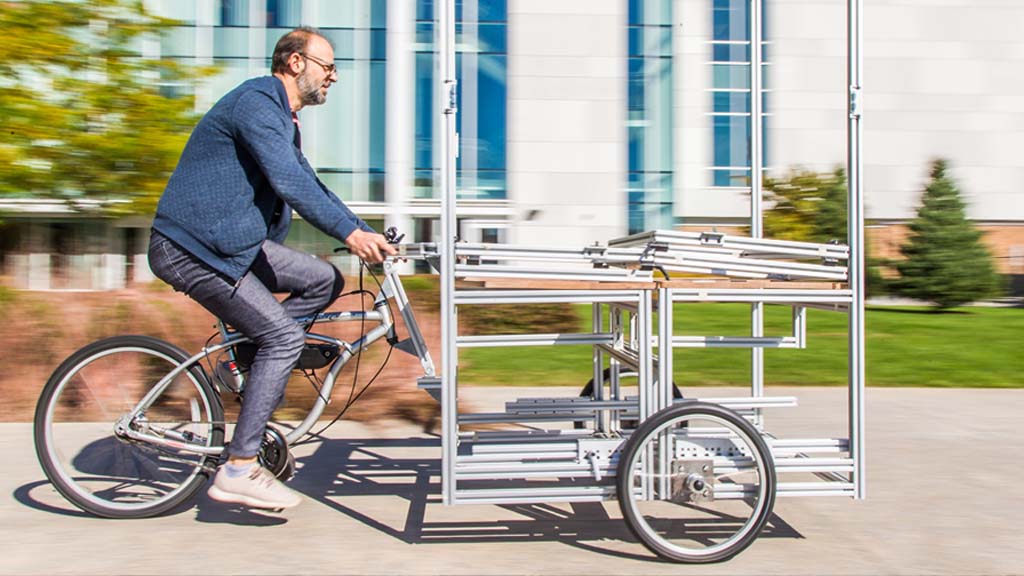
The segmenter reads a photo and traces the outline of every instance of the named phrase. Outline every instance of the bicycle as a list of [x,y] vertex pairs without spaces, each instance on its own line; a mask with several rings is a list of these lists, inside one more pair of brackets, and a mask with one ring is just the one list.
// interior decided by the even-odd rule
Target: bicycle
[[[88,513],[107,518],[140,518],[161,515],[191,500],[225,456],[226,423],[219,389],[244,396],[245,337],[217,319],[218,331],[199,352],[191,355],[171,343],[143,335],[117,336],[96,341],[78,350],[57,367],[42,390],[34,418],[34,441],[38,459],[48,479],[67,500]],[[435,377],[435,368],[400,279],[397,263],[404,259],[430,256],[433,244],[399,244],[401,239],[392,228],[386,235],[400,253],[385,260],[371,310],[327,312],[295,319],[307,330],[307,344],[297,367],[317,379],[317,398],[302,422],[286,433],[268,425],[259,454],[261,464],[285,480],[294,472],[294,461],[287,449],[313,430],[325,410],[342,369],[355,358],[357,362],[364,350],[383,338],[391,345],[386,359],[369,383],[379,375],[395,346],[419,357],[426,377]],[[361,337],[349,342],[310,330],[317,325],[336,322],[361,322]],[[399,342],[390,300],[395,300],[409,337]],[[353,393],[333,424],[359,396]],[[311,370],[327,369],[322,379]],[[375,323],[367,332],[365,323]]]
[[[588,491],[583,500],[617,498],[630,531],[649,549],[665,559],[684,562],[715,562],[734,556],[754,541],[772,513],[777,485],[772,454],[759,429],[728,407],[682,398],[674,384],[665,399],[666,406],[640,420],[638,397],[599,400],[592,381],[578,398],[538,404],[530,400],[508,403],[504,414],[455,414],[460,465],[455,472],[468,483],[500,476],[510,484],[505,493],[524,494],[523,478],[570,478]],[[189,502],[224,458],[227,427],[219,389],[243,395],[247,339],[218,320],[218,332],[192,357],[174,345],[148,336],[118,336],[91,343],[64,360],[47,382],[37,405],[34,427],[36,452],[47,478],[66,499],[88,513],[107,518],[144,518],[169,512]],[[386,259],[371,310],[331,312],[295,319],[307,329],[307,345],[297,365],[302,371],[326,369],[324,378],[316,377],[317,398],[302,422],[285,433],[268,425],[259,454],[261,464],[282,479],[292,475],[295,466],[289,450],[310,433],[323,414],[343,368],[364,350],[383,338],[391,347],[373,382],[396,347],[419,357],[424,373],[419,386],[432,394],[442,392],[441,381],[416,321],[396,265],[400,259],[421,258],[434,262],[439,257],[434,244],[400,244],[395,232],[388,232],[399,253]],[[598,410],[618,411],[618,424],[605,431],[574,426],[571,431],[517,436],[502,432],[462,434],[457,425],[479,422],[531,422],[538,418],[577,423],[593,422]],[[475,250],[489,257],[521,258],[522,253],[506,246],[463,244],[466,277],[488,268],[484,258],[472,259]],[[350,342],[311,331],[318,324],[346,321],[363,323],[360,337]],[[601,382],[640,375],[616,368],[603,371]],[[392,300],[404,321],[409,338],[398,341]],[[618,264],[630,255],[624,252],[611,261],[600,255],[591,258],[595,265]],[[563,485],[538,489],[554,491],[527,498],[531,501],[574,487]],[[330,427],[367,388],[356,394],[352,394]],[[622,332],[608,341],[624,342]],[[550,258],[550,249],[539,256]]]

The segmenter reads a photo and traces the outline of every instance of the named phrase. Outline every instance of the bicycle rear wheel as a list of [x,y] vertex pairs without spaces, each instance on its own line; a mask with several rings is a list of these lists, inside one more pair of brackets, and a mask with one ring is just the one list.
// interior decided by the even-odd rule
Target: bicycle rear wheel
[[776,488],[776,478],[771,452],[756,428],[736,413],[718,405],[693,401],[673,405],[652,415],[633,433],[622,450],[618,466],[617,493],[624,518],[634,535],[653,552],[666,559],[687,563],[705,563],[725,560],[739,553],[754,541],[772,513]]
[[115,426],[162,378],[189,358],[183,351],[166,342],[145,336],[121,336],[94,342],[73,354],[58,367],[46,384],[37,405],[34,426],[36,452],[46,476],[66,499],[86,512],[109,518],[142,518],[166,513],[191,498],[207,479],[208,470],[214,466],[218,457],[188,451],[189,446],[223,447],[224,438],[223,407],[201,366],[194,366],[175,377],[166,388],[137,418],[125,423],[130,430],[151,434],[172,442],[172,447],[130,438]]

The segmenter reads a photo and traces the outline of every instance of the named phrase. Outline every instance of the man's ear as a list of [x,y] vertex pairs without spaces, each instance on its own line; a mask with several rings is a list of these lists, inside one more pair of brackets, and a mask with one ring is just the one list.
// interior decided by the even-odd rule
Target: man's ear
[[289,67],[296,75],[302,73],[306,65],[305,59],[297,53],[293,53],[289,58]]

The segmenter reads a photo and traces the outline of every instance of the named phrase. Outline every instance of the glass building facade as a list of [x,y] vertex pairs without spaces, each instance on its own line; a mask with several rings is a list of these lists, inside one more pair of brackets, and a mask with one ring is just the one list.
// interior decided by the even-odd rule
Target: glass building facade
[[[711,111],[713,128],[712,148],[711,185],[717,187],[749,187],[751,175],[751,156],[750,143],[752,123],[751,98],[751,51],[750,0],[713,0],[712,10],[711,67]],[[767,126],[766,86],[767,72],[767,44],[762,33],[762,102],[763,123]],[[762,30],[766,30],[765,7],[767,3],[762,1]],[[763,163],[767,165],[767,147],[762,145]]]
[[[506,135],[507,101],[507,6],[505,0],[461,0],[456,2],[456,65],[459,111],[457,118],[457,130],[460,136],[460,149],[457,165],[456,187],[460,198],[498,200],[507,198]],[[435,86],[434,8],[433,0],[416,0],[416,103],[415,196],[419,198],[437,198],[439,193],[437,182],[438,159],[433,145],[436,119],[432,113]]]
[[[377,229],[395,223],[415,241],[435,240],[439,207],[436,95],[435,0],[409,0],[405,3],[369,0],[143,0],[149,11],[181,23],[141,48],[142,54],[199,66],[215,66],[218,72],[197,85],[163,83],[161,89],[170,94],[196,94],[196,112],[205,112],[217,99],[248,78],[269,74],[272,51],[280,36],[299,25],[314,25],[333,43],[340,81],[331,88],[326,105],[304,108],[300,113],[305,154],[325,184]],[[559,154],[574,155],[573,141],[545,140],[540,128],[531,126],[528,139],[510,142],[510,66],[527,82],[515,101],[523,122],[537,109],[529,99],[559,100],[558,81],[585,83],[585,73],[559,79],[543,69],[550,62],[576,61],[592,67],[595,78],[607,77],[609,64],[626,73],[623,92],[600,95],[598,100],[626,96],[621,116],[594,118],[595,134],[617,133],[612,142],[626,162],[613,170],[615,194],[625,190],[625,198],[606,204],[619,213],[597,217],[613,223],[606,236],[674,227],[673,208],[681,192],[674,118],[678,96],[675,85],[682,74],[703,74],[703,70],[681,70],[673,48],[678,0],[627,0],[621,5],[622,19],[601,31],[622,36],[624,52],[596,57],[578,52],[578,44],[594,39],[586,26],[568,25],[564,38],[550,32],[561,29],[564,7],[509,16],[509,0],[456,0],[456,55],[459,149],[455,187],[466,215],[460,217],[460,237],[477,241],[502,241],[519,224],[515,214],[529,214],[544,206],[518,206],[509,176],[537,170],[520,164],[534,141]],[[713,121],[709,171],[713,186],[750,186],[750,0],[710,0],[712,28],[708,38],[712,58],[707,107]],[[328,256],[337,243],[298,219],[288,240],[300,248]],[[542,53],[529,50],[530,32],[520,31],[516,53],[509,52],[510,25],[540,24]],[[552,188],[550,211],[567,211]],[[565,219],[565,226],[586,230],[587,222]],[[409,105],[395,114],[395,93]],[[135,263],[140,255],[130,247],[124,257]],[[584,3],[571,16],[590,17]],[[142,246],[142,226],[130,244]],[[584,107],[566,108],[570,114],[583,113]]]
[[627,96],[628,180],[627,184],[628,232],[633,233],[653,229],[671,229],[673,224],[672,208],[673,192],[673,83],[672,2],[668,0],[628,0],[628,91]]

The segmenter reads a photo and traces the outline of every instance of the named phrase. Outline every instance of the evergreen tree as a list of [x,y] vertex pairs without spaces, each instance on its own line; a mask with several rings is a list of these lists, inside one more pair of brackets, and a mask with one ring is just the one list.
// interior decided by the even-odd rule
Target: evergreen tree
[[933,302],[941,310],[993,296],[997,293],[998,281],[990,254],[981,240],[981,233],[966,217],[965,207],[955,184],[947,174],[947,161],[939,159],[932,163],[930,178],[915,219],[909,225],[911,234],[900,250],[905,259],[896,263],[899,278],[891,282],[892,290],[903,296]]

